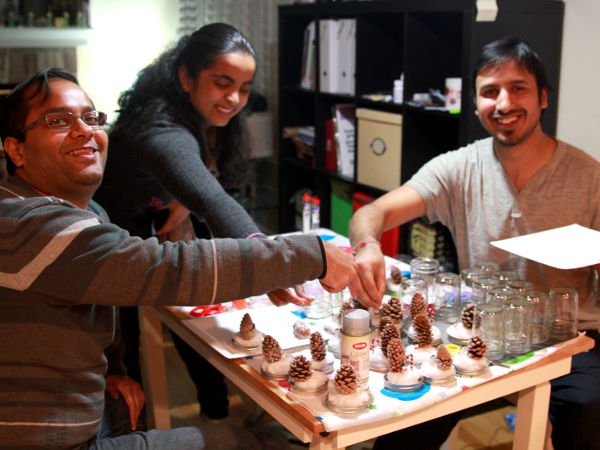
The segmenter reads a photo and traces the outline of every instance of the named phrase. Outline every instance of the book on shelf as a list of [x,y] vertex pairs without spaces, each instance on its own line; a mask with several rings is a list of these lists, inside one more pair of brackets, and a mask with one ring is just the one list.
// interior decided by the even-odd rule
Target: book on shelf
[[320,92],[335,93],[339,92],[339,65],[340,49],[339,20],[329,19],[319,21],[319,88]]
[[337,170],[336,144],[335,137],[335,133],[333,119],[326,119],[325,126],[325,167],[326,171],[331,172],[336,172]]
[[336,148],[337,170],[339,174],[350,178],[354,178],[354,163],[356,151],[355,145],[356,123],[355,106],[352,104],[337,104],[333,106],[333,119],[335,134]]
[[316,71],[315,57],[316,51],[316,26],[315,21],[311,21],[304,31],[303,52],[301,70],[301,87],[305,89],[315,89]]
[[355,96],[355,73],[356,33],[356,19],[341,19],[338,24],[339,46],[339,63],[337,68],[338,86],[338,92]]

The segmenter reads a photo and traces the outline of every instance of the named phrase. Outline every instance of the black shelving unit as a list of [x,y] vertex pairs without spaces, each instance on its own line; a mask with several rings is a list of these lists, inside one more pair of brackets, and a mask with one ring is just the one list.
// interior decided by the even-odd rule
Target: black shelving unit
[[[475,114],[472,85],[472,67],[484,43],[509,35],[520,36],[529,42],[539,53],[547,68],[552,86],[558,87],[564,8],[563,2],[558,0],[498,0],[498,14],[495,22],[476,22],[476,0],[403,0],[399,1],[338,2],[279,6],[279,232],[294,230],[294,206],[289,200],[298,189],[309,188],[322,199],[321,225],[330,227],[330,179],[340,179],[348,183],[352,191],[358,190],[377,196],[384,191],[357,183],[356,176],[351,180],[325,170],[325,120],[331,117],[332,105],[339,103],[352,103],[358,107],[403,114],[401,182],[405,182],[426,162],[435,156],[486,136]],[[330,19],[356,18],[356,94],[352,96],[319,92],[318,75],[315,90],[301,89],[300,83],[304,31],[311,21]],[[462,110],[460,114],[451,114],[444,111],[431,111],[411,106],[366,100],[362,95],[390,91],[394,82],[404,72],[404,101],[410,100],[414,92],[427,92],[429,88],[443,89],[446,77],[462,77]],[[284,127],[308,125],[315,126],[315,168],[296,159],[294,145],[281,137]],[[544,130],[552,135],[555,131],[558,99],[555,91],[550,97],[549,106],[542,119]],[[316,54],[317,74],[319,57],[317,44]],[[319,38],[317,25],[316,43]]]

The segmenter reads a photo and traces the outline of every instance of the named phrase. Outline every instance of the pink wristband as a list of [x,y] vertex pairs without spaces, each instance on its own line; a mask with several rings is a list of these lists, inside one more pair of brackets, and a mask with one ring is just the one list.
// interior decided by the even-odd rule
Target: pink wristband
[[367,238],[357,244],[353,251],[353,256],[357,256],[356,255],[362,248],[368,244],[377,244],[381,249],[381,243],[377,240],[373,238]]

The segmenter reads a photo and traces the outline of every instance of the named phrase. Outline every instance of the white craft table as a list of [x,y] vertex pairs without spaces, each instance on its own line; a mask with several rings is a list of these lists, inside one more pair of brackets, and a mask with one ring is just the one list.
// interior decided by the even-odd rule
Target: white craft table
[[310,443],[310,448],[321,449],[337,449],[483,403],[514,393],[518,394],[517,419],[513,449],[543,449],[545,439],[550,391],[549,381],[570,372],[571,356],[594,347],[594,340],[585,336],[577,337],[555,352],[529,366],[473,387],[432,406],[399,417],[365,425],[360,425],[328,433],[322,424],[304,406],[292,399],[250,367],[244,358],[226,359],[181,322],[190,317],[177,307],[140,307],[142,354],[152,356],[143,360],[143,373],[149,416],[155,428],[166,429],[170,427],[168,398],[164,352],[163,325],[173,330],[237,386],[303,442]]

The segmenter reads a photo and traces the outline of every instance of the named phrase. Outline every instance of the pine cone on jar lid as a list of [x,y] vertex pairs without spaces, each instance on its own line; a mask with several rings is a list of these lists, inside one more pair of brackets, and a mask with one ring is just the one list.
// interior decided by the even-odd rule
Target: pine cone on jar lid
[[419,314],[427,312],[427,304],[423,295],[419,293],[415,293],[412,298],[410,307],[411,317],[415,317]]
[[463,325],[466,329],[473,329],[473,324],[475,321],[475,328],[479,328],[481,323],[481,315],[476,310],[476,304],[468,304],[463,310],[461,314],[461,321]]
[[290,368],[288,373],[289,377],[296,381],[304,381],[308,379],[312,375],[312,371],[311,362],[303,356],[301,355],[294,358],[290,364]]
[[325,342],[319,332],[313,332],[310,337],[310,348],[312,359],[316,361],[324,361],[326,354]]
[[334,379],[334,384],[339,391],[343,394],[347,395],[351,394],[357,390],[359,385],[354,369],[348,365],[343,365],[337,372]]
[[269,363],[273,363],[279,361],[283,356],[283,352],[281,348],[276,339],[269,335],[264,337],[262,345],[262,351],[265,358]]
[[470,338],[468,348],[468,354],[471,358],[476,359],[480,359],[484,357],[487,352],[487,345],[484,339],[479,336],[475,336]]
[[402,273],[398,266],[392,265],[390,268],[390,277],[393,283],[398,284],[402,283]]
[[254,336],[255,325],[252,320],[249,314],[245,313],[241,321],[240,326],[240,336],[242,339],[249,340]]
[[388,345],[387,350],[387,355],[390,371],[395,372],[402,372],[406,364],[406,356],[404,346],[400,338],[393,338]]
[[392,323],[388,323],[384,328],[381,333],[381,349],[383,354],[387,356],[388,346],[392,339],[396,338],[400,338],[400,333],[397,327]]
[[444,345],[440,345],[437,350],[436,363],[437,368],[441,370],[446,370],[452,368],[452,357],[449,351]]
[[402,305],[400,299],[396,297],[391,297],[389,301],[381,307],[380,314],[381,317],[389,317],[394,323],[399,324],[401,323],[403,318]]
[[431,326],[428,316],[424,313],[419,313],[413,320],[413,327],[415,331],[416,337],[416,341],[420,347],[430,346],[433,341]]

